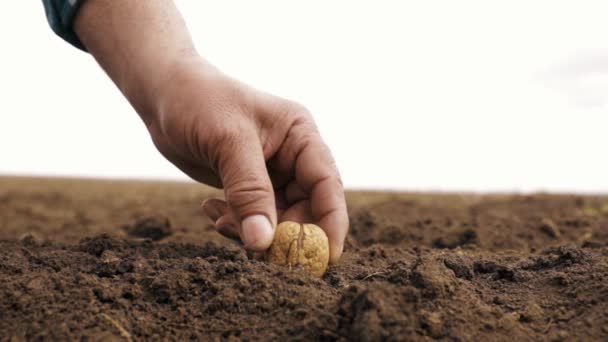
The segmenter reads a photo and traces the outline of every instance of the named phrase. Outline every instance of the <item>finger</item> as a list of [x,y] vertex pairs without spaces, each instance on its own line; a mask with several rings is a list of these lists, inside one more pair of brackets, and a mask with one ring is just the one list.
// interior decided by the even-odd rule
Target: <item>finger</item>
[[282,209],[287,209],[289,205],[289,204],[286,198],[285,190],[283,189],[276,189],[274,190],[275,194],[275,203],[277,210]]
[[283,216],[286,211],[286,209],[277,208],[277,222],[282,222],[287,220],[283,218]]
[[311,223],[315,222],[316,223],[311,211],[310,204],[309,200],[306,200],[295,203],[281,215],[281,222],[286,221],[290,221],[304,223]]
[[289,173],[275,169],[277,164],[274,157],[267,161],[268,172],[272,181],[274,189],[285,188],[288,183],[293,180],[293,172]]
[[[238,242],[241,242],[240,236],[238,228],[234,224],[225,222],[220,222],[216,223],[216,228],[218,232],[219,233],[224,236],[230,239],[234,240]],[[229,220],[232,221],[231,217]]]
[[297,182],[293,181],[287,185],[285,192],[285,198],[288,204],[289,203],[294,203],[308,198],[309,196],[302,188]]
[[303,123],[292,127],[278,158],[279,168],[286,171],[292,163],[294,169],[295,177],[298,184],[305,193],[309,194],[311,211],[316,223],[327,232],[330,245],[330,262],[337,262],[343,251],[344,240],[348,231],[349,223],[343,187],[340,177],[330,152],[313,124]]
[[324,229],[328,236],[330,247],[330,263],[336,263],[342,254],[344,247],[344,242],[348,233],[349,227],[349,219],[341,182],[332,180],[328,180],[318,184],[312,191],[311,202],[311,206],[312,212],[320,227],[328,227]]
[[225,215],[228,211],[228,207],[226,202],[222,200],[216,198],[212,198],[204,201],[201,206],[204,212],[209,218],[209,219],[215,223],[219,218]]
[[222,141],[218,158],[218,168],[229,209],[239,224],[240,238],[246,248],[253,251],[262,251],[267,249],[272,242],[276,220],[276,213],[274,193],[266,167],[264,156],[257,132],[254,128],[244,129]]
[[237,225],[232,215],[229,210],[226,202],[220,199],[212,198],[204,201],[202,205],[203,210],[208,217],[214,222],[214,226],[219,233],[226,237],[240,242],[240,237],[238,231]]

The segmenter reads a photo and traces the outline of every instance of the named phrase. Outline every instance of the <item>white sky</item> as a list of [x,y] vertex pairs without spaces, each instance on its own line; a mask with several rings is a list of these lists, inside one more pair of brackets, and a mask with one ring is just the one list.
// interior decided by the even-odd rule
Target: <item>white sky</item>
[[[226,72],[259,88],[297,100],[310,108],[333,151],[346,185],[352,188],[379,188],[420,190],[608,192],[608,32],[608,3],[577,1],[416,1],[214,1],[184,0],[178,2],[201,53]],[[40,1],[1,1],[0,6],[0,37],[2,55],[0,61],[0,173],[186,179],[181,173],[157,153],[137,115],[89,55],[76,50],[53,35],[47,26]]]

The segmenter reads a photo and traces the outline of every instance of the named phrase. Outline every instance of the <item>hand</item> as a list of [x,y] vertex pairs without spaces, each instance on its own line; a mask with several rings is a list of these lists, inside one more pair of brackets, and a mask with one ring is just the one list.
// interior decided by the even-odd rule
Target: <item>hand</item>
[[[214,199],[206,202],[203,207],[223,235],[239,239],[251,251],[264,251],[271,243],[277,221],[289,220],[315,223],[326,231],[330,244],[330,262],[336,262],[341,255],[349,224],[342,184],[330,152],[322,140],[311,116],[304,108],[292,102],[260,92],[226,76],[205,62],[196,51],[182,17],[172,1],[158,0],[118,1],[108,0],[86,0],[80,9],[73,25],[78,37],[115,83],[144,121],[158,150],[169,160],[193,179],[212,186],[224,188],[226,201]],[[134,25],[133,17],[139,18]]]
[[330,244],[330,262],[336,262],[341,255],[349,224],[342,183],[330,151],[323,141],[309,112],[298,104],[261,92],[228,77],[196,57],[177,64],[167,82],[156,91],[157,99],[155,114],[146,122],[155,145],[165,157],[193,179],[206,184],[224,189],[226,201],[211,198],[203,204],[204,211],[214,222],[219,233],[242,242],[247,249],[261,252],[270,246],[277,222],[288,220],[315,223],[326,231]]

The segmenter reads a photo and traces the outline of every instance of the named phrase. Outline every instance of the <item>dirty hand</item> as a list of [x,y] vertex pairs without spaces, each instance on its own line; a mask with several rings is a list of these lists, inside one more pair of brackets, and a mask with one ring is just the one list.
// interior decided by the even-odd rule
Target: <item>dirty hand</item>
[[239,239],[249,250],[262,251],[270,247],[277,222],[288,220],[314,223],[325,229],[330,242],[331,260],[336,262],[342,251],[344,239],[348,229],[348,219],[341,180],[330,152],[321,137],[311,116],[305,108],[292,102],[261,92],[228,77],[199,59],[195,58],[191,61],[181,64],[166,85],[159,92],[159,113],[148,125],[154,143],[163,155],[184,172],[197,181],[224,189],[226,201],[211,198],[203,204],[204,211],[215,223],[218,232],[230,238]]

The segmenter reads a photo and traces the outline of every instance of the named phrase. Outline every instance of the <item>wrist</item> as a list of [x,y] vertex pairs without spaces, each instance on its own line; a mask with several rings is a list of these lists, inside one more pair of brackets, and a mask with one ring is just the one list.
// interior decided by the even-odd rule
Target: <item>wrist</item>
[[[168,119],[175,115],[181,115],[186,112],[190,112],[194,109],[189,107],[194,102],[207,106],[207,104],[211,106],[227,101],[225,105],[230,106],[234,104],[232,97],[243,90],[235,87],[235,83],[221,71],[197,54],[177,58],[164,73],[163,76],[152,91],[148,101],[149,114],[147,123],[155,123]],[[200,115],[207,112],[206,108],[196,108]]]
[[193,65],[198,64],[203,64],[204,60],[193,50],[189,50],[176,54],[161,56],[155,56],[156,61],[149,62],[149,68],[139,68],[130,71],[131,75],[125,77],[125,81],[119,87],[125,96],[146,124],[153,120],[156,120],[160,114],[162,106],[171,90],[172,86],[178,81],[184,72]]
[[157,93],[179,64],[186,60],[199,58],[182,18],[172,1],[132,1],[86,0],[81,7],[74,23],[74,30],[86,48],[91,53],[129,101],[144,121],[148,121],[154,112]]

